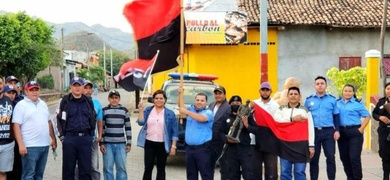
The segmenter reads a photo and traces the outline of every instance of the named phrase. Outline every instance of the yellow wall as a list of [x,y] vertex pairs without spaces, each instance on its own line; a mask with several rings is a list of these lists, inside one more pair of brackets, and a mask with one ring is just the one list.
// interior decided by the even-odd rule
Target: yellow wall
[[[220,78],[216,82],[225,87],[227,92],[227,96],[228,100],[232,95],[240,95],[244,100],[249,99],[255,99],[259,97],[258,91],[260,84],[260,60],[259,29],[252,28],[254,29],[249,29],[248,36],[248,44],[230,45],[223,45],[213,44],[201,45],[195,44],[186,46],[184,68],[184,72],[204,74],[213,74],[218,76]],[[270,28],[268,34],[268,79],[272,86],[275,93],[277,90],[277,30],[274,28]],[[161,88],[163,82],[168,78],[167,74],[175,70],[165,72],[153,75],[153,91],[157,89]]]

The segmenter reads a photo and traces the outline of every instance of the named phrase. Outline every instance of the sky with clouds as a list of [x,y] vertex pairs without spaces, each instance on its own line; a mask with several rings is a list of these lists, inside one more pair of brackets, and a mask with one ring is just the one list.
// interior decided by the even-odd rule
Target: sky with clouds
[[0,0],[0,10],[11,12],[25,11],[28,15],[37,17],[53,23],[76,22],[82,22],[89,26],[96,24],[100,24],[106,27],[118,28],[125,32],[131,32],[132,30],[130,25],[123,15],[123,10],[126,4],[132,0],[58,0]]

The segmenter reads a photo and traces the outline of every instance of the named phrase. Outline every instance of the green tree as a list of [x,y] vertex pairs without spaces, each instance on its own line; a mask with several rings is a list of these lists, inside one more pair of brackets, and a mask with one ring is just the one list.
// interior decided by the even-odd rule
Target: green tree
[[82,78],[88,80],[90,80],[92,82],[98,82],[102,83],[104,79],[104,71],[102,67],[98,66],[92,66],[88,69],[78,69],[77,71],[77,75]]
[[341,97],[342,91],[343,88],[345,84],[351,84],[355,87],[357,91],[356,94],[357,98],[361,99],[363,95],[366,90],[367,80],[366,68],[358,67],[354,67],[348,70],[339,70],[338,68],[334,67],[327,71],[327,75],[330,80],[332,80],[332,85],[328,87],[329,92],[333,94],[336,94]]
[[29,80],[36,76],[38,72],[45,69],[50,64],[55,45],[54,39],[52,36],[53,32],[53,28],[49,26],[41,19],[34,19],[23,12],[17,13],[9,13],[0,16],[0,62],[2,65],[0,68],[0,74],[5,75],[14,75],[25,80]]

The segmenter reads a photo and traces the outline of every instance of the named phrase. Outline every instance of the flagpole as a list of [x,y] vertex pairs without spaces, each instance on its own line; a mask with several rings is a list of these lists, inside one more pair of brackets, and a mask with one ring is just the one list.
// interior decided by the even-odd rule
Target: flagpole
[[[184,59],[184,44],[185,46],[184,37],[185,30],[184,21],[184,15],[183,0],[180,0],[180,8],[181,6],[180,15],[180,59],[179,68],[180,72],[179,87],[181,90],[183,87],[183,79]],[[183,99],[183,95],[184,93],[180,93],[178,97],[179,101],[179,109],[184,104]],[[181,115],[179,117],[179,124],[183,124],[183,119]],[[183,91],[184,92],[184,88]]]
[[151,70],[150,70],[148,75],[147,76],[148,78],[146,82],[145,83],[140,99],[142,101],[143,98],[145,93],[146,87],[148,84],[148,82],[150,78],[150,76],[153,70],[158,57],[160,51],[158,49],[157,52],[154,58],[155,58],[154,62],[153,62]]

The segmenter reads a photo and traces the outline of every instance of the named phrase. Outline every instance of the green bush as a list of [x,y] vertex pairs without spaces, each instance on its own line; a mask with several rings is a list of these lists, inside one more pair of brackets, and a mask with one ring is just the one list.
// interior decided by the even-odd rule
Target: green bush
[[327,75],[332,82],[332,83],[329,87],[328,85],[328,90],[331,94],[338,95],[340,98],[342,94],[342,90],[345,84],[350,84],[354,85],[357,91],[356,94],[357,98],[362,99],[363,95],[366,90],[367,78],[366,72],[366,68],[358,67],[354,67],[348,70],[340,70],[337,68],[333,67],[327,71]]
[[41,88],[48,89],[53,89],[54,87],[54,80],[52,75],[44,75],[44,76],[37,78],[38,83],[40,84]]

